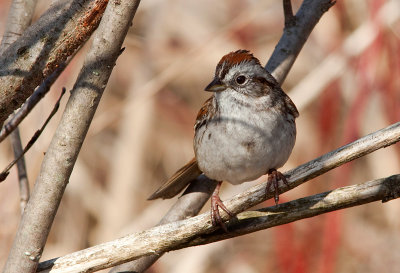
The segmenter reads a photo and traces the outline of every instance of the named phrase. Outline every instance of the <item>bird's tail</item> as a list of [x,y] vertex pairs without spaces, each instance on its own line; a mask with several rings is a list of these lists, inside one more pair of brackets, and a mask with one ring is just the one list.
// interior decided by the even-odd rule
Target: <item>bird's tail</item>
[[184,166],[177,171],[173,176],[148,198],[148,200],[153,200],[159,198],[167,199],[175,196],[185,188],[190,182],[198,177],[202,173],[199,168],[197,162],[195,158],[194,158]]

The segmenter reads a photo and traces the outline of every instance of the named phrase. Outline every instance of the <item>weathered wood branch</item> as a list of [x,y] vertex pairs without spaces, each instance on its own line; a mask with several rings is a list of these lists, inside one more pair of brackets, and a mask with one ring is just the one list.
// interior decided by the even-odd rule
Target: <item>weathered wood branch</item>
[[302,4],[292,21],[289,25],[285,26],[284,32],[266,66],[266,70],[272,74],[280,84],[282,84],[301,50],[315,26],[326,11],[335,4],[336,1],[328,0],[304,0]]
[[54,70],[79,48],[90,36],[97,27],[109,0],[69,0],[67,1],[57,1],[41,16],[39,20],[25,31],[22,36],[4,50],[0,59],[0,125],[2,125],[8,116],[24,102],[33,92],[36,87],[46,78],[54,72]]
[[[121,52],[121,46],[130,26],[138,5],[140,1],[118,0],[107,6],[99,31],[95,33],[91,47],[87,55],[60,122],[43,161],[40,172],[28,203],[26,207],[3,272],[7,273],[22,272],[35,272],[49,233],[51,226],[78,155],[92,119],[117,59]],[[90,23],[93,18],[89,18],[88,14],[84,22]]]
[[377,201],[386,202],[400,197],[400,174],[345,187],[295,200],[275,206],[265,208],[254,211],[246,211],[237,215],[237,219],[231,221],[228,227],[230,232],[226,233],[219,230],[207,235],[202,235],[194,239],[187,243],[177,246],[176,249],[199,245],[207,244],[247,234],[276,226],[285,224],[299,220],[316,216],[329,212]]
[[[19,37],[31,23],[34,12],[37,2],[37,0],[32,0],[22,1],[14,0],[12,2],[6,24],[5,30],[0,47],[0,55],[2,55],[3,51]],[[17,161],[18,178],[20,193],[20,203],[21,213],[23,212],[29,198],[29,183],[27,175],[25,160],[24,156]],[[18,127],[15,127],[10,139],[13,149],[15,159],[22,153],[23,149]]]
[[[205,213],[189,219],[152,228],[148,230],[126,236],[122,238],[86,249],[55,259],[41,263],[38,272],[91,272],[110,267],[148,255],[160,255],[167,251],[177,249],[181,246],[189,245],[194,240],[216,231],[216,228],[212,226],[209,213]],[[400,139],[400,122],[370,134],[351,143],[285,173],[288,179],[289,186],[283,185],[278,189],[281,193],[293,188],[336,167],[384,147],[397,143]],[[261,183],[223,203],[230,211],[237,214],[273,197],[272,193],[265,194],[266,183]],[[385,198],[380,195],[378,199],[388,199],[398,197],[399,192],[397,187],[391,189]],[[223,213],[223,217],[226,221],[229,217]],[[390,181],[390,185],[397,184]]]
[[[190,184],[183,194],[160,221],[157,226],[181,220],[189,218],[197,215],[207,201],[217,185],[217,182],[209,179],[204,175],[200,175],[195,181],[196,183]],[[109,273],[126,272],[143,272],[161,257],[162,253],[149,255],[127,263],[121,264],[113,268]]]

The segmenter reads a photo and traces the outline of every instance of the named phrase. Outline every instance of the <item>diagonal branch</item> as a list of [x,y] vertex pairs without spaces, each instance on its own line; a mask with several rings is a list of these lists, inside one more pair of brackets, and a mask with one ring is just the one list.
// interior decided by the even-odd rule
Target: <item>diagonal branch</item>
[[178,249],[211,243],[247,234],[276,226],[285,224],[299,220],[316,216],[333,211],[377,201],[386,202],[400,197],[400,174],[345,187],[295,200],[275,206],[261,209],[254,211],[246,211],[237,215],[236,221],[232,221],[228,227],[230,232],[226,233],[219,230],[209,234],[200,236],[175,248]]
[[64,70],[71,60],[74,55],[71,55],[66,61],[59,65],[55,71],[40,84],[40,85],[34,92],[26,101],[10,118],[0,131],[0,142],[7,138],[8,135],[14,131],[17,127],[23,120],[31,111],[37,104],[48,92],[53,84]]
[[[130,26],[138,5],[140,1],[120,0],[107,7],[99,30],[94,35],[92,45],[87,55],[60,122],[48,150],[45,155],[39,175],[27,206],[25,210],[4,269],[3,273],[20,272],[35,272],[44,247],[53,221],[76,160],[94,114],[96,110],[113,68],[121,50],[121,46]],[[85,20],[81,22],[83,26],[99,19],[97,15],[103,12],[97,11],[96,16],[92,17],[90,12],[84,16]]]
[[[41,263],[39,272],[51,269],[47,272],[91,272],[109,267],[145,256],[154,254],[159,256],[164,252],[176,249],[180,246],[186,244],[198,237],[214,232],[216,228],[212,226],[209,213],[205,213],[183,221],[175,222],[126,236],[122,238],[86,249],[55,259]],[[281,193],[299,185],[336,167],[384,147],[397,143],[400,139],[400,122],[370,134],[351,143],[291,170],[284,174],[288,177],[289,186],[279,187]],[[270,192],[266,197],[265,192],[266,183],[262,183],[251,188],[245,192],[237,195],[224,203],[229,210],[236,214],[248,209],[272,197]],[[398,188],[391,190],[394,199],[399,193]],[[228,220],[227,215],[223,213],[223,219]],[[390,199],[390,195],[384,197]]]
[[301,6],[295,16],[295,24],[285,27],[284,32],[266,66],[267,71],[271,72],[271,73],[281,85],[282,84],[290,70],[303,46],[307,40],[311,32],[322,16],[327,10],[335,4],[335,1],[331,0],[304,0]]
[[20,153],[15,155],[15,159],[0,173],[0,183],[5,180],[9,173],[9,171],[14,164],[20,160],[25,154],[33,145],[37,140],[40,136],[51,119],[56,113],[58,110],[60,103],[61,100],[66,91],[64,87],[61,93],[53,108],[51,112],[40,129],[36,131],[25,147]]
[[[170,209],[164,217],[160,221],[157,226],[181,220],[189,218],[197,215],[209,198],[216,186],[216,181],[208,179],[205,175],[200,175],[195,181],[195,183],[191,183],[184,193]],[[126,272],[143,272],[159,259],[164,254],[152,254],[130,262],[119,265],[113,268],[109,273]]]
[[[307,39],[310,33],[324,13],[334,4],[334,1],[326,0],[311,1],[307,0],[304,1],[295,17],[294,18],[290,0],[283,0],[285,20],[286,22],[292,21],[292,24],[285,24],[284,32],[266,67],[267,70],[272,71],[272,73],[279,83],[282,83]],[[119,266],[111,271],[111,273],[125,271],[143,272],[148,267],[158,258],[154,254],[152,258],[146,257],[132,262],[126,265]],[[193,207],[197,208],[199,204],[195,198],[191,199],[187,197],[186,202],[187,210],[191,211],[192,206]],[[203,181],[196,180],[191,183],[191,187],[196,191],[201,189]],[[189,217],[185,213],[185,211],[180,211],[182,218]],[[212,180],[208,179],[208,183],[213,183]],[[299,37],[299,35],[305,35],[305,38]],[[147,267],[145,265],[148,260]]]
[[[5,32],[1,41],[0,50],[0,56],[2,52],[20,36],[31,23],[34,12],[37,2],[37,0],[32,0],[22,1],[14,0],[11,5],[5,28]],[[25,158],[21,157],[17,162],[17,167],[20,196],[20,203],[21,213],[23,212],[29,198],[29,183],[26,169]],[[10,138],[13,149],[15,159],[23,152],[20,135],[18,126],[17,128],[16,126]]]
[[16,40],[31,23],[32,18],[34,13],[37,2],[37,0],[31,0],[23,1],[13,0],[10,9],[5,28],[5,32],[1,41],[0,50],[0,54],[1,56],[5,49]]
[[[20,206],[21,214],[22,214],[26,206],[29,199],[30,191],[28,178],[24,156],[22,156],[17,162],[17,169],[19,186],[20,196]],[[18,158],[22,153],[23,155],[23,149],[19,131],[18,126],[13,132],[11,135],[10,139],[13,147],[14,158]]]
[[283,5],[285,24],[285,28],[292,27],[294,26],[296,22],[295,23],[296,18],[293,13],[292,7],[291,0],[283,0]]
[[97,27],[99,23],[108,0],[73,0],[63,1],[59,0],[54,3],[40,18],[36,23],[29,27],[19,39],[18,39],[3,52],[0,59],[0,125],[2,125],[7,117],[16,109],[32,94],[33,90],[61,64],[81,46],[90,36]]

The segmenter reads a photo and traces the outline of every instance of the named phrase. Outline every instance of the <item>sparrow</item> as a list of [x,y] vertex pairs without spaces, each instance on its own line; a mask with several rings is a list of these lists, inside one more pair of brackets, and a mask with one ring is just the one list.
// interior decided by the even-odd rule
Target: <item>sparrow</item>
[[279,200],[278,183],[280,179],[287,185],[286,177],[277,170],[285,164],[289,157],[295,144],[296,134],[295,118],[299,116],[296,106],[281,88],[271,74],[264,69],[259,60],[246,50],[239,50],[229,53],[222,57],[217,66],[213,80],[206,86],[205,91],[212,92],[212,96],[206,101],[198,113],[194,127],[195,134],[193,142],[195,157],[175,173],[169,180],[150,196],[149,200],[160,198],[172,198],[180,192],[192,181],[203,173],[209,178],[218,181],[216,188],[211,197],[211,219],[214,226],[218,225],[228,231],[220,215],[219,208],[225,211],[230,217],[235,217],[225,206],[219,196],[219,190],[223,181],[236,184],[254,180],[268,173],[267,194],[274,185],[276,205]]

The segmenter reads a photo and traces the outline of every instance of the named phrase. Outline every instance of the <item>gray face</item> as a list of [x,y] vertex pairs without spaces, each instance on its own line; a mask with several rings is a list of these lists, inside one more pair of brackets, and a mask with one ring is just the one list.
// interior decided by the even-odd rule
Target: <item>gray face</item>
[[246,60],[230,67],[226,67],[230,64],[224,61],[221,65],[216,72],[216,75],[220,80],[226,87],[230,88],[237,92],[251,96],[256,97],[262,96],[267,94],[270,88],[267,88],[273,83],[268,80],[274,80],[265,69],[261,66],[257,60]]

